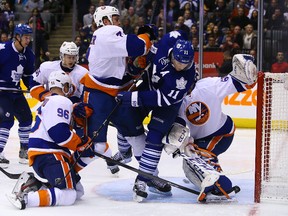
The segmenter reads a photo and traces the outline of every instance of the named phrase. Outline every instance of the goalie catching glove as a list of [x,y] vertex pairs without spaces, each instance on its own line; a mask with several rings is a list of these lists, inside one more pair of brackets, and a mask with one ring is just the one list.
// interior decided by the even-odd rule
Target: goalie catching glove
[[230,71],[230,75],[237,80],[245,84],[249,85],[253,85],[257,80],[257,69],[254,63],[253,64],[254,59],[252,55],[244,54],[237,54],[233,56],[232,63],[233,69],[231,73]]

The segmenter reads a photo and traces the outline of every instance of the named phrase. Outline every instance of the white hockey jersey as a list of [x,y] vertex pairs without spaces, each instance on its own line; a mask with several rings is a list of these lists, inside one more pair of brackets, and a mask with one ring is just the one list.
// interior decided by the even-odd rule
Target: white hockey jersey
[[198,139],[206,137],[211,135],[217,131],[221,130],[221,129],[225,130],[227,134],[231,131],[231,133],[234,132],[234,125],[225,125],[227,119],[227,115],[222,112],[222,102],[225,97],[230,94],[237,92],[241,92],[246,90],[248,86],[242,84],[234,79],[229,75],[222,78],[218,77],[214,77],[204,78],[196,82],[196,86],[190,94],[185,97],[179,111],[179,117],[185,120],[186,124],[190,130],[190,134],[194,139]]
[[38,109],[38,113],[36,117],[35,123],[33,127],[29,136],[28,151],[29,165],[33,165],[34,157],[41,154],[57,154],[62,155],[67,158],[70,158],[70,153],[69,149],[75,151],[77,146],[81,141],[80,137],[70,130],[70,124],[73,108],[72,102],[67,98],[63,96],[57,95],[54,95],[47,97],[40,107]]
[[[101,90],[113,96],[116,96],[118,91],[121,87],[123,77],[125,72],[126,62],[126,57],[131,56],[141,56],[147,52],[147,48],[150,49],[151,43],[147,35],[146,34],[146,39],[144,35],[125,35],[122,28],[118,26],[112,25],[108,25],[100,28],[95,31],[92,38],[91,43],[88,50],[89,72],[81,82],[88,88]],[[146,47],[149,42],[150,46]]]
[[[42,84],[40,85],[45,85],[46,90],[49,90],[47,85],[48,83],[48,79],[51,72],[58,70],[62,70],[61,67],[61,60],[56,60],[58,61],[47,61],[42,63],[37,71],[34,72],[33,76],[33,80],[36,82]],[[72,81],[75,90],[71,96],[75,96],[79,98],[81,97],[83,90],[83,86],[80,82],[81,78],[89,71],[87,69],[81,66],[76,64],[71,72],[68,73]],[[38,95],[37,88],[40,87],[36,85],[31,88],[31,95]]]

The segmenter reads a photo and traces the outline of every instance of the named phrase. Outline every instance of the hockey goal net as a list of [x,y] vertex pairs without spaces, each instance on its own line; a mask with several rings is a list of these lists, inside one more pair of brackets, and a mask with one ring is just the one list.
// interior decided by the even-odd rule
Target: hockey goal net
[[255,202],[272,201],[288,203],[288,89],[286,89],[288,85],[288,73],[259,73],[257,92],[257,103],[256,138],[256,148],[255,171]]

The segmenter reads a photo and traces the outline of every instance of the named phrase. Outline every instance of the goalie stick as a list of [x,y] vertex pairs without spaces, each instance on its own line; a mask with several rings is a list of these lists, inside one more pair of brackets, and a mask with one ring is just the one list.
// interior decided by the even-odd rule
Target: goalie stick
[[17,174],[10,173],[5,170],[1,167],[0,166],[0,171],[5,174],[8,178],[13,179],[18,179],[20,177],[21,173]]

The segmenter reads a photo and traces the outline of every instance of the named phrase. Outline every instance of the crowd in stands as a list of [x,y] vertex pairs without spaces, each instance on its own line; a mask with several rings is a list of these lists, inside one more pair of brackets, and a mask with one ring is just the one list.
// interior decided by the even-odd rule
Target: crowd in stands
[[[85,54],[90,42],[93,32],[97,29],[92,17],[96,7],[106,5],[112,5],[118,8],[121,14],[121,23],[125,33],[137,33],[138,27],[147,24],[153,24],[158,27],[159,35],[159,40],[165,28],[167,32],[178,29],[186,31],[196,51],[199,47],[199,0],[167,0],[167,13],[164,14],[164,1],[155,0],[76,0],[77,6],[77,24],[76,28],[79,33],[74,40],[80,48],[81,57],[85,58]],[[204,32],[203,38],[204,44],[204,51],[228,51],[232,56],[237,53],[249,53],[257,56],[257,44],[258,14],[259,0],[204,0],[204,20],[203,24]],[[50,29],[57,28],[57,24],[63,17],[61,5],[71,5],[73,0],[8,0],[2,5],[0,18],[1,38],[2,42],[2,33],[4,32],[3,39],[7,35],[9,41],[13,34],[13,23],[16,19],[15,15],[20,8],[31,15],[35,12],[37,20],[37,32],[42,31],[47,40],[49,31],[41,19],[42,12],[49,12],[51,15]],[[264,0],[264,17],[263,21],[264,29],[264,33],[273,30],[288,31],[288,0]],[[287,57],[288,47],[280,44],[285,42],[285,37],[282,41],[278,41],[277,49],[274,54],[273,59],[270,59],[271,62],[269,70],[271,69],[272,63],[276,62],[276,56],[278,51],[284,52],[284,57]],[[46,52],[45,47],[40,49],[42,54]],[[166,15],[166,26],[164,29],[164,19]],[[28,23],[34,17],[28,17]]]

